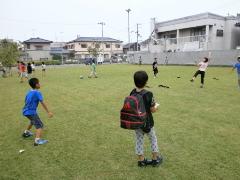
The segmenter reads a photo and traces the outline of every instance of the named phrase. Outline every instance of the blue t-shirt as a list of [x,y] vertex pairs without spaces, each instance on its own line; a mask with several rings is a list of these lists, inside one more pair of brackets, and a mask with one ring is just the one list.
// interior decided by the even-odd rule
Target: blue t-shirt
[[237,67],[237,73],[240,74],[240,63],[236,63],[234,66],[236,69]]
[[39,102],[42,102],[43,100],[43,98],[41,92],[37,90],[30,90],[27,94],[25,98],[25,106],[24,106],[22,111],[24,116],[29,115],[33,115],[37,114],[37,109]]

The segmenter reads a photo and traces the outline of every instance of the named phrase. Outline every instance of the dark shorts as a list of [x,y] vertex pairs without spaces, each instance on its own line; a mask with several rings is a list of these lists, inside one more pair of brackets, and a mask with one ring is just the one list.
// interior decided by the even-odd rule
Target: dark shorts
[[43,124],[38,115],[37,114],[35,115],[26,115],[26,117],[30,120],[30,124],[35,126],[36,129],[43,128]]

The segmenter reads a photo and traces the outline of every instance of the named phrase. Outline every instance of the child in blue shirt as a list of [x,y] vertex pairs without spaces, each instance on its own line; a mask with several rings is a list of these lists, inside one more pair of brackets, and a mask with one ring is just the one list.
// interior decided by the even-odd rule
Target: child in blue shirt
[[234,65],[232,70],[235,70],[233,69],[237,68],[238,80],[238,85],[240,90],[240,56],[237,58],[238,62]]
[[47,140],[41,139],[43,124],[37,113],[37,108],[40,101],[41,104],[48,114],[48,115],[50,119],[53,115],[53,113],[49,111],[46,105],[43,101],[43,97],[41,93],[38,89],[40,89],[40,84],[38,79],[36,78],[32,78],[29,80],[29,84],[32,88],[27,94],[25,98],[25,106],[24,106],[22,111],[23,115],[29,119],[30,120],[30,124],[27,127],[27,128],[22,135],[24,138],[29,137],[33,135],[33,134],[30,130],[32,127],[34,125],[36,129],[36,135],[34,145],[35,146],[44,144],[48,142]]

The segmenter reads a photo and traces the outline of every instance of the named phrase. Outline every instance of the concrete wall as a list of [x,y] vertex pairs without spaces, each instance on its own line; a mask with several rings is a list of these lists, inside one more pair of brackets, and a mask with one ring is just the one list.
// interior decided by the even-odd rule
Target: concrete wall
[[158,59],[158,63],[161,64],[167,64],[165,63],[176,65],[193,65],[203,59],[203,57],[209,57],[209,53],[210,55],[210,65],[219,65],[232,66],[238,60],[236,60],[239,55],[240,57],[240,50],[222,50],[220,51],[201,51],[195,52],[197,51],[185,52],[180,52],[160,53],[139,52],[137,52],[128,54],[128,59],[130,63],[138,63],[139,56],[141,56],[143,65],[144,64],[152,64],[155,57],[159,58]]
[[39,51],[41,50],[36,51],[32,50],[33,51],[26,51],[28,54],[28,58],[32,58],[30,59],[35,60],[48,59],[48,60],[52,58],[51,54],[50,56],[50,51]]

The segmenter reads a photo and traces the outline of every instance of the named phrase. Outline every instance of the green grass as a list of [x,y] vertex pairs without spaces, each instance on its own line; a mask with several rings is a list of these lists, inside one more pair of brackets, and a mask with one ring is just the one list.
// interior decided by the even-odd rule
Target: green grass
[[[123,65],[105,65],[96,67],[100,78],[94,79],[88,79],[89,67],[52,68],[47,70],[47,77],[43,78],[39,76],[41,88],[45,101],[54,114],[53,119],[48,119],[42,107],[39,107],[39,114],[45,125],[43,137],[50,141],[47,145],[33,147],[33,139],[22,139],[21,135],[29,121],[20,114],[23,106],[25,95],[29,87],[26,82],[21,84],[15,73],[14,77],[0,78],[0,179],[39,179],[43,180],[54,179],[172,179],[240,179],[240,123],[239,118],[240,100],[240,92],[237,88],[236,73],[231,73],[230,68],[209,67],[207,71],[205,88],[201,89],[199,76],[193,84],[189,82],[196,69],[195,67],[167,66],[159,66],[159,78],[153,79],[151,66]],[[141,68],[148,72],[150,89],[154,94],[156,101],[160,103],[160,110],[154,114],[155,125],[160,149],[164,157],[164,163],[158,168],[149,167],[142,169],[137,167],[137,160],[134,152],[134,132],[119,128],[119,113],[124,99],[134,86],[132,77],[133,73]],[[145,143],[145,155],[150,158],[151,152],[147,137]],[[159,84],[168,85],[170,89],[157,87]],[[24,153],[18,154],[19,149],[25,149]],[[79,75],[84,75],[85,79],[80,79]],[[220,79],[214,81],[213,76]],[[178,80],[177,76],[182,76]]]

